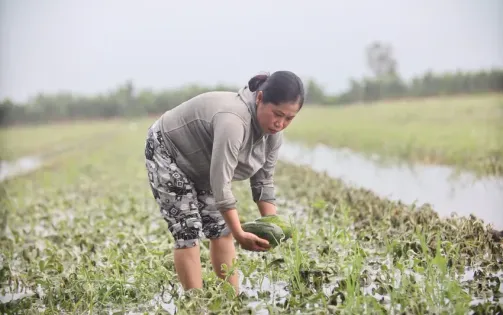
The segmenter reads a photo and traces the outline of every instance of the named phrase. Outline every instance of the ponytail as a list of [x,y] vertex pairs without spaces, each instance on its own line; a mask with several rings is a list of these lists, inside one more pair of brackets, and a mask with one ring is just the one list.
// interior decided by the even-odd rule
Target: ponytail
[[265,74],[259,74],[261,75],[257,75],[250,79],[248,83],[248,86],[251,92],[253,92],[257,91],[260,87],[269,77],[269,75]]

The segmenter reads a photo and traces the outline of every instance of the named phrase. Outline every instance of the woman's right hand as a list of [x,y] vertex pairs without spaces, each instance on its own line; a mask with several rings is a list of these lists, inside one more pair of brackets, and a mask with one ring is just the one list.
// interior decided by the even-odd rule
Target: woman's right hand
[[268,241],[264,239],[260,238],[256,235],[255,234],[243,231],[240,231],[235,237],[236,240],[240,245],[243,249],[251,251],[268,251],[271,247]]
[[271,247],[268,241],[257,236],[256,235],[242,230],[237,211],[236,209],[230,209],[222,213],[225,221],[229,227],[233,236],[243,249],[251,251],[268,251]]

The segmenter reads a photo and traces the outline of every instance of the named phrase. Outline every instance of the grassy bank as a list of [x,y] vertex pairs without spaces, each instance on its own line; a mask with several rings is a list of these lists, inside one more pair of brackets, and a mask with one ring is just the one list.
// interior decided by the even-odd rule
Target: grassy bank
[[468,96],[461,98],[444,98],[421,100],[400,101],[343,107],[324,107],[307,105],[286,131],[288,138],[304,141],[311,144],[322,143],[336,147],[346,147],[369,154],[376,153],[382,157],[415,162],[448,164],[461,169],[471,170],[483,175],[503,175],[503,95],[491,95],[489,96]]
[[[201,255],[204,269],[205,293],[191,298],[179,294],[173,262],[173,242],[148,188],[143,162],[143,142],[148,121],[141,121],[136,128],[125,128],[114,140],[83,149],[82,154],[73,154],[53,167],[8,182],[2,199],[4,212],[0,242],[0,281],[3,292],[26,291],[27,297],[0,305],[2,312],[44,311],[48,314],[60,314],[64,312],[160,312],[177,306],[181,314],[194,314],[201,305],[213,313],[238,314],[255,307],[283,314],[301,313],[320,314],[344,312],[355,314],[399,313],[418,314],[432,313],[465,314],[471,310],[478,310],[480,315],[501,308],[503,259],[501,244],[494,240],[482,222],[475,219],[460,219],[440,220],[431,208],[412,209],[404,205],[381,199],[368,191],[347,188],[339,182],[305,168],[282,163],[278,166],[277,179],[280,196],[287,201],[279,209],[281,214],[293,217],[297,232],[294,239],[266,254],[251,253],[239,249],[238,267],[242,274],[242,295],[236,298],[231,295],[228,287],[213,276],[206,242]],[[257,218],[258,213],[251,200],[248,183],[242,182],[234,185],[242,220]]]
[[81,143],[87,142],[106,137],[123,129],[130,128],[129,121],[125,119],[112,119],[110,120],[87,120],[68,121],[50,124],[28,125],[16,126],[0,128],[0,160],[14,160],[29,155],[39,155],[81,146]]

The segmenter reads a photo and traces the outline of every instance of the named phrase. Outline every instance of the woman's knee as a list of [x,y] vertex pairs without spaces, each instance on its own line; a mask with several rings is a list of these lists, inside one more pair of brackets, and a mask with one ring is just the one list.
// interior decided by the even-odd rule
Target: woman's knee
[[233,238],[231,233],[227,233],[223,234],[218,236],[219,237],[214,237],[209,239],[211,243],[222,242],[233,242]]

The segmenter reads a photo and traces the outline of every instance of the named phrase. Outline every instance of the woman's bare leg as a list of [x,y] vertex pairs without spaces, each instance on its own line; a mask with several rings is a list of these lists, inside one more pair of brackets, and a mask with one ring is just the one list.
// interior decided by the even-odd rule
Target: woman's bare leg
[[180,281],[185,291],[194,288],[202,289],[202,275],[200,257],[200,250],[198,245],[188,248],[175,249],[174,258],[175,266],[179,281]]
[[[231,269],[233,261],[236,252],[233,240],[232,234],[228,234],[230,235],[220,237],[220,238],[210,240],[210,255],[213,268],[217,276],[222,279],[225,279],[225,272],[221,268],[221,264],[226,264]],[[230,284],[235,288],[236,294],[239,294],[239,280],[237,270],[232,275],[227,278]]]

